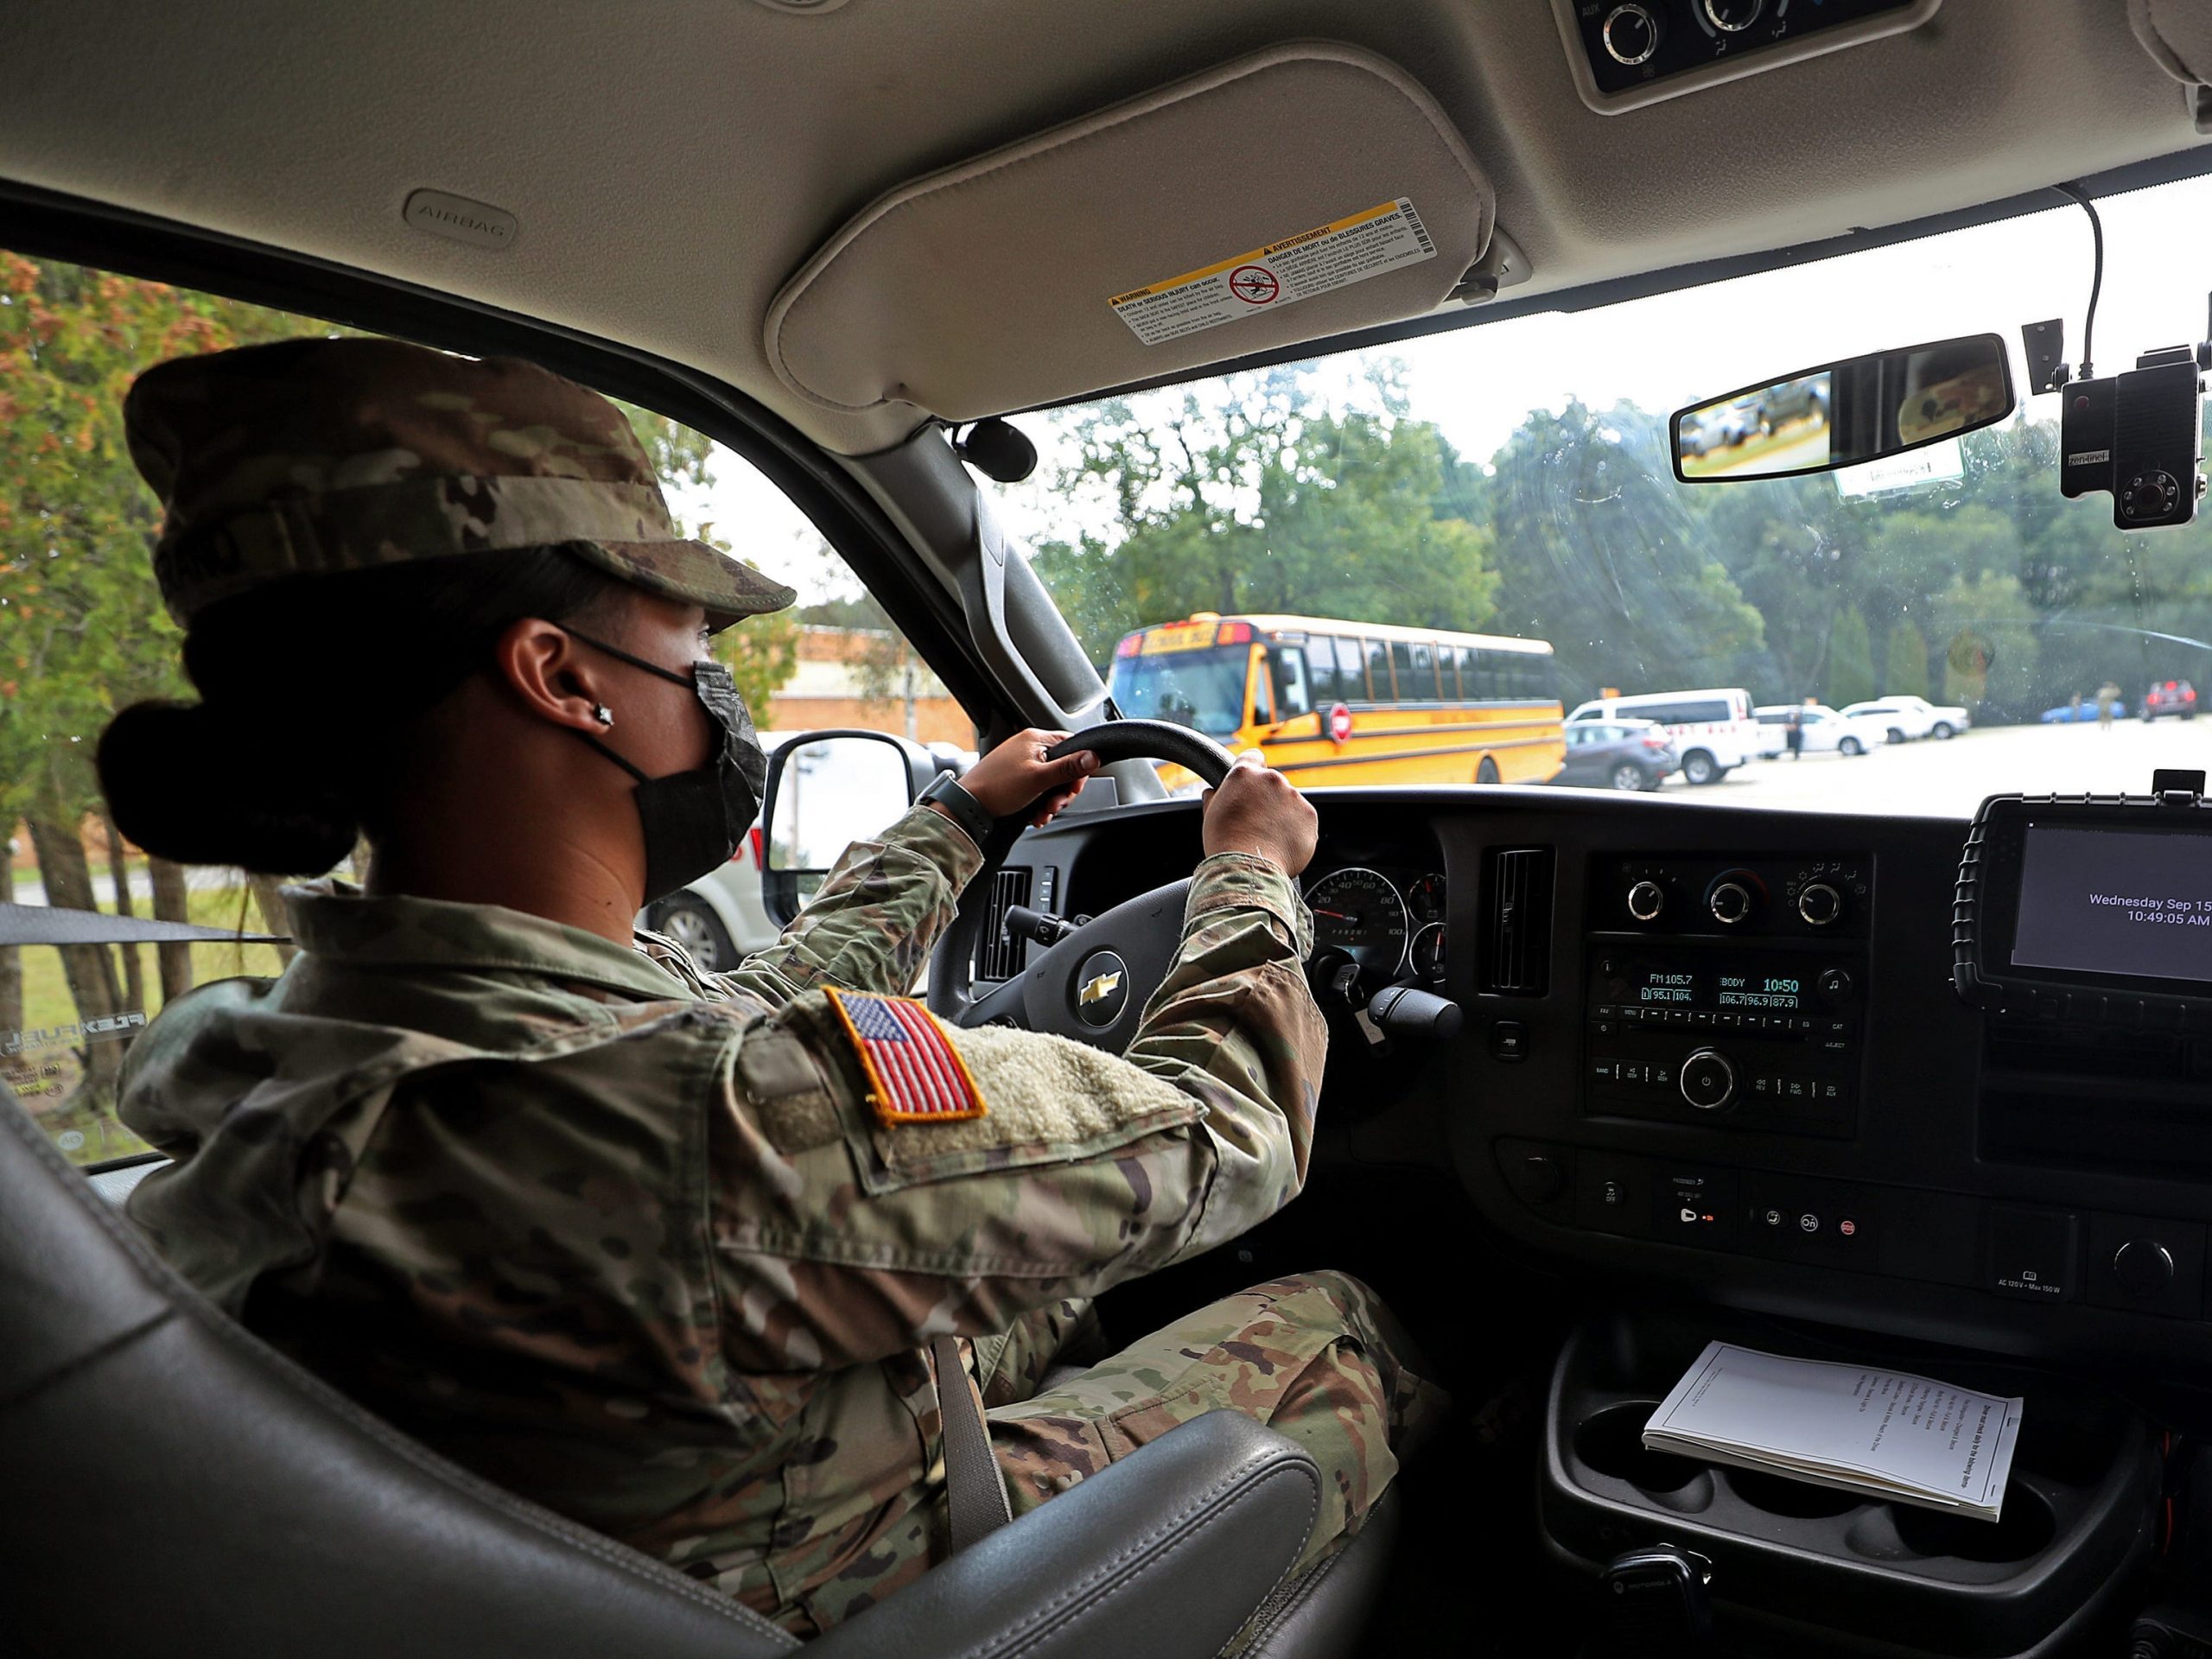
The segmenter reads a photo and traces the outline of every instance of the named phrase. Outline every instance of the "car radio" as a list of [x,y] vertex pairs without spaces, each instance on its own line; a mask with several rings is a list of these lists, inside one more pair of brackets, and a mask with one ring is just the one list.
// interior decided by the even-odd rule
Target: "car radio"
[[1966,1001],[1999,1014],[2050,1023],[2179,1032],[2212,1032],[2212,814],[2201,796],[2202,773],[2190,788],[2161,789],[2151,797],[1995,797],[1984,803],[1970,829],[1954,899],[1954,984]]
[[1589,1114],[1715,1124],[1770,1132],[1847,1137],[1853,1132],[1866,977],[1864,938],[1872,901],[1871,863],[1863,858],[1818,858],[1783,864],[1672,857],[1609,861],[1593,873],[1593,931],[1588,935],[1585,1102]]

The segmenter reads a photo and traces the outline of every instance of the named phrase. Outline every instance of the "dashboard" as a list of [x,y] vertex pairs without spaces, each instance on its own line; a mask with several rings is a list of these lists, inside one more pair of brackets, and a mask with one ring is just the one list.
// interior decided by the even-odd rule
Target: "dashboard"
[[[2053,983],[2050,944],[2031,939],[2022,969],[1994,992],[1966,972],[1961,863],[1980,829],[1958,821],[1783,812],[1532,789],[1317,791],[1321,847],[1302,885],[1316,915],[1317,951],[1350,954],[1368,981],[1415,981],[1460,1005],[1457,1033],[1427,1044],[1334,1039],[1314,1161],[1427,1164],[1449,1179],[1468,1249],[1525,1268],[1850,1328],[2108,1367],[2155,1364],[2169,1378],[2212,1358],[2212,1001],[2183,996],[2171,976],[2086,993]],[[1064,873],[1070,910],[1094,910],[1188,873],[1196,858],[1197,812],[1177,801],[1065,817],[1016,851]],[[2212,962],[2212,903],[2202,923],[2160,920],[2158,949]]]
[[1313,918],[1316,949],[1342,950],[1366,981],[1378,986],[1404,978],[1428,986],[1444,980],[1447,954],[1447,885],[1443,873],[1415,867],[1338,864],[1306,872],[1300,886]]

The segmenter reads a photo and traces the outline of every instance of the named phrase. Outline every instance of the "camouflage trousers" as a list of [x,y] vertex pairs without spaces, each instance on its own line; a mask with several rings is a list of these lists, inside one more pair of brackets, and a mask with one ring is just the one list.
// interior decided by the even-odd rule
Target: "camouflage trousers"
[[1201,1308],[1077,1376],[1038,1393],[1048,1369],[1089,1313],[1084,1303],[1060,1303],[1029,1314],[1008,1334],[976,1344],[976,1362],[996,1452],[1016,1517],[1179,1425],[1211,1410],[1230,1409],[1268,1425],[1306,1447],[1321,1471],[1321,1511],[1293,1575],[1307,1571],[1348,1540],[1395,1474],[1404,1453],[1440,1418],[1450,1402],[1440,1389],[1410,1368],[1415,1351],[1382,1302],[1357,1279],[1324,1271],[1264,1283]]

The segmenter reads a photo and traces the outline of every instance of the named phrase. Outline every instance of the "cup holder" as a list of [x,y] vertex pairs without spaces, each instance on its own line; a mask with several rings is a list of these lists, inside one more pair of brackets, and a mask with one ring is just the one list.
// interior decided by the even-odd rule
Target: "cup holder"
[[1725,1477],[1735,1494],[1751,1507],[1772,1515],[1799,1519],[1819,1519],[1845,1515],[1871,1500],[1864,1497],[1828,1487],[1758,1471],[1730,1469]]
[[2115,1433],[2099,1433],[2085,1424],[2058,1418],[2030,1416],[2022,1423],[2015,1465],[2045,1474],[2067,1485],[2094,1487],[2104,1479],[2118,1455]]
[[2009,1495],[1998,1523],[1914,1507],[1899,1506],[1894,1519],[1897,1534],[1908,1548],[1923,1555],[1945,1555],[1980,1563],[2010,1564],[2031,1560],[2050,1544],[2056,1530],[2054,1517],[2044,1499],[2025,1488],[2015,1488]]
[[1573,1444],[1577,1458],[1592,1471],[1629,1484],[1663,1507],[1686,1513],[1703,1510],[1711,1503],[1714,1490],[1712,1474],[1707,1466],[1684,1457],[1650,1451],[1642,1444],[1641,1435],[1658,1402],[1647,1401],[1611,1406],[1585,1421],[1576,1430]]
[[2056,1533],[2056,1521],[2049,1504],[2039,1494],[2015,1484],[2007,1496],[2001,1521],[1994,1524],[1971,1517],[1903,1504],[1886,1504],[1868,1513],[1853,1524],[1845,1541],[1853,1552],[1872,1559],[1903,1561],[1942,1557],[1992,1566],[2013,1566],[2032,1560],[2050,1546]]

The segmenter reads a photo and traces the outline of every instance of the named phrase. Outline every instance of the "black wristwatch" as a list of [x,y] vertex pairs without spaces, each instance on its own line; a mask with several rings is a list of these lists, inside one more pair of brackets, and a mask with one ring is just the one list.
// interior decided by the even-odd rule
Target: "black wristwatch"
[[942,771],[918,794],[917,804],[932,803],[945,810],[981,849],[995,827],[995,820],[960,783],[955,773]]

